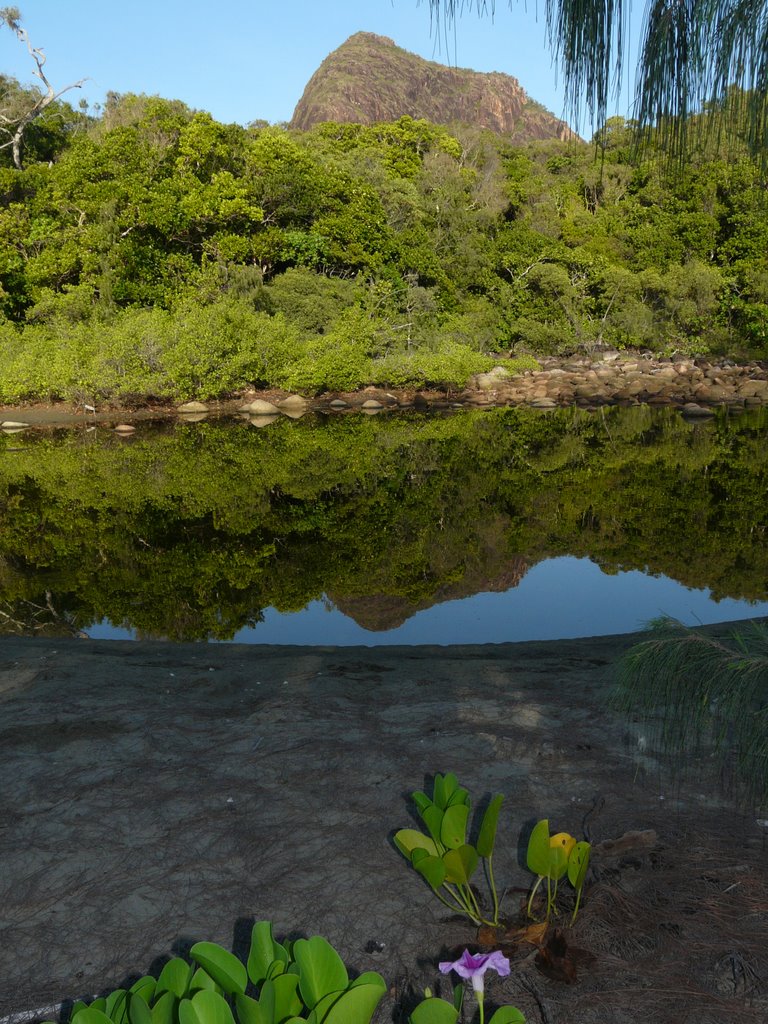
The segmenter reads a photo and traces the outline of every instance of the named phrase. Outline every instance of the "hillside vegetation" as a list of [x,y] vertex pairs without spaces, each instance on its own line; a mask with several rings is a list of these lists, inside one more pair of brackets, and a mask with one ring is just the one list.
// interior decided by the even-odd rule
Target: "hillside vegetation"
[[113,95],[98,119],[88,119],[62,102],[35,126],[22,170],[0,166],[0,402],[41,398],[212,397],[250,386],[275,386],[312,392],[378,383],[390,386],[462,385],[470,374],[491,366],[500,353],[561,354],[603,346],[768,357],[768,224],[765,178],[751,162],[704,149],[671,181],[664,156],[649,146],[641,160],[633,159],[625,122],[610,120],[596,144],[550,139],[516,146],[503,136],[468,128],[454,130],[407,118],[368,126],[326,123],[307,130],[224,125],[173,100]]

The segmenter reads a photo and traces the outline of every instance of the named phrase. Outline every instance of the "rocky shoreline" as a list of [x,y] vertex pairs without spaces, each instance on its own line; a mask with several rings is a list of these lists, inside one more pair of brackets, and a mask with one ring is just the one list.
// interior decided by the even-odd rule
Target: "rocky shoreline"
[[313,398],[273,391],[251,391],[223,401],[190,402],[180,405],[148,403],[134,409],[110,401],[101,407],[63,403],[0,408],[0,427],[6,434],[35,426],[67,426],[76,423],[103,423],[127,434],[132,432],[134,421],[178,417],[188,422],[214,417],[238,415],[258,425],[266,425],[278,415],[298,419],[308,412],[335,414],[358,412],[373,415],[389,409],[445,409],[467,407],[526,406],[543,410],[573,406],[588,410],[614,405],[672,407],[691,417],[712,417],[719,406],[737,410],[768,405],[768,362],[736,363],[730,360],[713,361],[680,357],[662,359],[608,352],[591,357],[543,358],[538,369],[512,373],[501,362],[489,372],[474,376],[462,392],[410,391],[370,387],[351,393],[329,393]]

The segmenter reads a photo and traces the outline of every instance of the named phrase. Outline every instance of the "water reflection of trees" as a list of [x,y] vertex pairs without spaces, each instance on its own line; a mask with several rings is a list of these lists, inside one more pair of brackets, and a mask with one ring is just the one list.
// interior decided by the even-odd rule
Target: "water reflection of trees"
[[65,432],[29,440],[25,451],[4,451],[0,463],[0,631],[26,633],[78,631],[102,619],[167,639],[225,638],[261,620],[264,607],[294,611],[327,593],[338,603],[376,617],[378,608],[417,609],[443,599],[495,588],[513,566],[563,554],[592,557],[606,571],[635,568],[669,576],[690,587],[709,587],[717,597],[765,599],[768,576],[768,511],[764,499],[768,486],[768,419],[764,411],[695,426],[670,412],[639,408],[590,414],[568,409],[548,414],[516,409],[469,412],[443,418],[415,414],[393,418],[344,417],[327,421],[278,422],[258,433],[246,424],[201,423],[134,439],[128,446]]

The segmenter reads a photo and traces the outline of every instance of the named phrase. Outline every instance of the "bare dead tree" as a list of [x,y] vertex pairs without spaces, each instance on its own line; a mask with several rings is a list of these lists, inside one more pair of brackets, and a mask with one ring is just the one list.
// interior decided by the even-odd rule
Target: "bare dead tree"
[[39,97],[30,108],[23,112],[16,114],[0,111],[0,131],[8,137],[6,142],[0,142],[0,149],[11,147],[15,168],[22,170],[21,155],[23,136],[29,124],[33,121],[54,101],[70,90],[81,87],[87,79],[83,78],[56,91],[48,80],[43,69],[47,59],[42,49],[33,47],[26,31],[21,25],[21,13],[17,7],[0,7],[0,24],[5,24],[26,47],[36,66],[33,75],[41,81],[45,87],[45,92],[39,92]]

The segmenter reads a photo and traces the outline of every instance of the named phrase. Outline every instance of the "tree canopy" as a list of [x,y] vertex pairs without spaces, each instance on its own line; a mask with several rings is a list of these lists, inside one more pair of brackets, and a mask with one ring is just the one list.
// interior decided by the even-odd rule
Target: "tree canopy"
[[[689,116],[714,105],[723,108],[730,115],[720,126],[744,135],[752,152],[765,158],[768,141],[768,2],[764,0],[648,0],[644,15],[633,115],[641,129],[654,126],[662,129],[673,156],[687,151]],[[621,83],[627,53],[630,0],[545,0],[546,22],[550,45],[563,73],[568,107],[578,121],[585,106],[596,126],[605,120],[608,102]],[[429,0],[434,17],[450,21],[467,9],[482,14],[493,14],[496,0]]]

